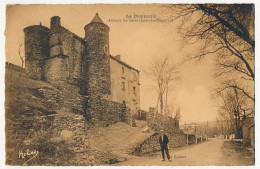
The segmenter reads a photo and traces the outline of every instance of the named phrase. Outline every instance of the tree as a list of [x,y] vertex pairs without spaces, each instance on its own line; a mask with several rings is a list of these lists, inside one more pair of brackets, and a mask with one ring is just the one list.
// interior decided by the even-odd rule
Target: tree
[[195,60],[199,61],[207,56],[215,56],[216,67],[216,71],[215,75],[218,79],[219,84],[217,88],[217,92],[227,90],[228,92],[234,90],[239,91],[239,96],[243,95],[249,99],[250,105],[254,104],[254,50],[255,46],[254,33],[254,4],[194,4],[192,5],[166,5],[168,9],[174,9],[175,17],[175,21],[179,23],[179,30],[185,42],[192,45],[199,45],[200,47],[197,53],[187,58],[187,60]]
[[148,70],[143,72],[153,81],[155,85],[154,86],[157,92],[158,96],[157,104],[156,106],[157,110],[160,110],[160,113],[165,114],[168,110],[168,97],[169,93],[172,89],[171,86],[173,81],[179,79],[179,72],[176,66],[170,62],[168,57],[161,57],[161,58],[154,60]]
[[181,117],[180,108],[181,107],[177,107],[177,108],[174,115],[174,122],[175,120],[174,124],[175,122],[175,127],[178,128],[179,128],[179,122]]
[[179,107],[177,107],[175,113],[174,114],[174,118],[176,121],[180,121],[181,117],[181,108]]
[[242,119],[246,118],[254,113],[254,108],[248,104],[252,103],[250,99],[244,94],[242,90],[239,90],[239,89],[236,84],[232,84],[232,88],[229,88],[225,90],[220,91],[219,94],[222,102],[220,107],[219,114],[219,120],[225,122],[225,124],[220,124],[224,126],[222,126],[222,130],[225,129],[225,134],[232,134],[233,129],[235,128],[237,138],[242,138]]
[[[165,6],[169,8],[174,8],[175,15],[175,19],[181,19],[179,29],[182,34],[188,41],[192,40],[199,41],[197,40],[208,39],[213,40],[223,33],[232,37],[227,37],[228,43],[232,43],[231,38],[233,37],[237,37],[247,43],[253,50],[255,45],[253,29],[253,24],[254,4],[194,4],[192,5],[171,5]],[[222,35],[220,38],[224,38]]]
[[22,68],[24,68],[25,58],[25,56],[21,54],[24,52],[22,51],[23,43],[21,42],[19,42],[18,54],[20,59],[22,63]]
[[196,4],[194,5],[166,6],[174,9],[175,13],[175,20],[180,19],[179,31],[182,35],[185,40],[185,42],[193,44],[196,43],[201,43],[202,47],[199,51],[197,55],[190,57],[193,58],[202,59],[203,56],[214,54],[223,54],[220,56],[225,56],[225,58],[235,57],[242,62],[232,67],[235,71],[241,72],[241,68],[243,73],[245,73],[254,80],[254,71],[253,67],[250,63],[254,57],[254,48],[255,44],[254,37],[254,29],[253,25],[254,21],[254,8],[253,4]]
[[221,111],[223,112],[220,111],[216,119],[218,132],[217,133],[217,134],[226,135],[234,134],[235,132],[235,125],[234,125],[232,120],[228,118],[231,116],[228,116],[225,112]]

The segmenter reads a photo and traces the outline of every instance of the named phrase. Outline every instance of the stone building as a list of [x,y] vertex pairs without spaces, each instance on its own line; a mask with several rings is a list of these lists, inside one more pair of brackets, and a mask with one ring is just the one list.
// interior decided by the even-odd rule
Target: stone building
[[114,57],[110,55],[110,64],[111,84],[111,92],[110,99],[117,102],[121,102],[125,101],[126,105],[136,114],[139,110],[140,108],[140,90],[139,85],[140,87],[139,78],[139,71],[136,69],[130,66],[124,62],[120,60],[120,55],[118,55]]
[[97,13],[92,21],[84,27],[85,33],[85,37],[81,38],[61,25],[61,20],[59,16],[51,17],[50,28],[45,27],[41,25],[35,25],[24,28],[25,38],[25,72],[32,79],[45,81],[63,91],[63,103],[61,107],[66,110],[83,113],[90,120],[103,121],[105,122],[117,119],[124,106],[131,110],[132,115],[140,109],[140,96],[139,71],[121,60],[119,55],[111,57],[109,45],[109,32],[110,28],[102,21]]

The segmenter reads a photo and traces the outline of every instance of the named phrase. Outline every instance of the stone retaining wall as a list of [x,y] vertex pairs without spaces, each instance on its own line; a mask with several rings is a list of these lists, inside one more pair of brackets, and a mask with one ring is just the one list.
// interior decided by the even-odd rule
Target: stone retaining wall
[[99,97],[95,98],[96,97],[90,97],[87,104],[86,113],[87,119],[93,123],[98,126],[107,126],[111,124],[113,124],[117,122],[127,122],[129,118],[130,110],[126,108],[126,110],[123,105],[123,104],[107,100]]
[[[142,142],[139,146],[134,149],[130,154],[136,155],[140,155],[147,154],[155,152],[160,151],[160,147],[159,140],[160,135],[157,133],[155,133],[153,134]],[[170,149],[178,147],[185,146],[186,144],[186,140],[187,138],[185,134],[169,133],[170,134],[165,134],[167,135],[169,139],[168,148]]]

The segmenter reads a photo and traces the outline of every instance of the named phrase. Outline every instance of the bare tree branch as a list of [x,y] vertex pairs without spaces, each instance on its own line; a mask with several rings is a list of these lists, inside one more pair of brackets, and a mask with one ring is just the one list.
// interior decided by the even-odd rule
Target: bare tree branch
[[22,43],[19,43],[18,53],[21,61],[22,61],[22,67],[24,67],[25,57],[24,55],[23,57],[21,53]]
[[148,69],[149,70],[144,71],[147,76],[152,80],[154,81],[156,85],[155,86],[157,90],[158,96],[158,101],[157,106],[160,105],[160,109],[159,109],[161,113],[166,112],[167,112],[168,96],[168,95],[171,90],[171,88],[170,87],[173,81],[180,79],[179,72],[176,66],[170,62],[168,57],[161,57],[158,59],[153,61],[153,62],[151,65]]

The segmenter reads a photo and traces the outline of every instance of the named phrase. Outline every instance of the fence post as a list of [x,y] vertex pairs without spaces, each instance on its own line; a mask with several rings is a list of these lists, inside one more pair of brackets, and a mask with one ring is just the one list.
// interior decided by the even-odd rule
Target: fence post
[[187,135],[187,147],[188,145],[188,133]]

